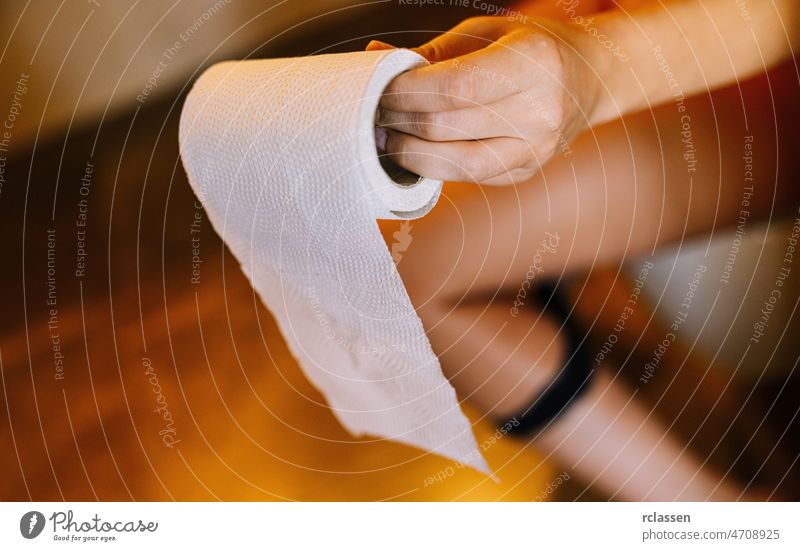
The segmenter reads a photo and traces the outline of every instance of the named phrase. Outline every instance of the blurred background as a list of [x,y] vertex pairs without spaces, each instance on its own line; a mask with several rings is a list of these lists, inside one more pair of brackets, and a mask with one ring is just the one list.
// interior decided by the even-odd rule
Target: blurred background
[[[202,70],[218,60],[248,57],[280,57],[360,50],[374,37],[402,46],[414,46],[470,16],[485,14],[471,2],[410,8],[395,1],[359,2],[351,0],[297,1],[178,0],[174,2],[43,1],[0,4],[0,121],[0,249],[3,259],[0,328],[0,459],[2,500],[493,500],[608,499],[589,482],[569,476],[570,466],[553,463],[526,442],[502,437],[485,450],[500,479],[498,483],[441,459],[393,443],[354,439],[341,428],[289,354],[275,324],[212,229],[190,189],[178,155],[177,124],[183,97]],[[673,370],[644,391],[656,415],[685,440],[696,454],[720,471],[787,496],[800,496],[800,451],[797,298],[796,282],[769,322],[775,328],[761,357],[738,365],[751,322],[764,297],[748,295],[775,275],[759,267],[781,256],[791,224],[781,221],[749,229],[732,285],[740,299],[721,309],[712,293],[702,299],[709,315],[697,315],[685,341],[673,347],[660,370]],[[734,232],[661,254],[647,287],[645,304],[667,324],[683,296],[686,279],[702,254],[715,272],[724,268]],[[620,280],[614,268],[590,273],[579,314],[596,322],[598,347],[615,322],[640,263]],[[615,347],[616,361],[637,376],[651,351],[655,325],[629,328],[624,346]],[[475,426],[478,442],[490,441],[497,427],[483,422]]]

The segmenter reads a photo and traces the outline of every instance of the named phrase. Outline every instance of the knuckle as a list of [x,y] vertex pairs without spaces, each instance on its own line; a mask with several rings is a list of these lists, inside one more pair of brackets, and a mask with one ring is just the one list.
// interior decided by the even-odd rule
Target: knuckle
[[440,125],[439,114],[435,112],[426,112],[422,113],[413,113],[411,125],[413,130],[413,133],[421,137],[432,141],[436,141],[442,137],[442,129]]
[[531,150],[532,157],[531,161],[540,166],[546,163],[557,151],[559,143],[559,138],[557,134],[550,134],[540,140],[535,149]]
[[558,42],[553,36],[545,32],[539,32],[531,32],[528,36],[528,43],[532,51],[538,55],[536,56],[546,59],[558,54]]
[[538,164],[538,161],[536,153],[533,147],[526,143],[519,155],[517,164],[516,168],[523,168],[528,167],[532,165]]
[[545,147],[545,154],[547,159],[553,156],[557,151],[561,142],[562,138],[560,134],[554,132],[546,142]]
[[520,183],[528,181],[534,177],[539,171],[539,165],[532,167],[528,167],[520,169],[517,173],[515,173],[513,178],[514,182]]
[[551,96],[546,98],[537,98],[533,105],[533,115],[530,120],[530,127],[528,130],[535,133],[557,133],[562,129],[565,118],[564,108],[560,97]]
[[513,152],[509,154],[509,158],[505,163],[505,170],[516,171],[526,168],[535,163],[535,156],[533,148],[526,142],[520,142]]
[[419,135],[423,135],[426,131],[426,125],[423,120],[424,116],[424,113],[416,112],[411,112],[408,117],[408,121],[409,129],[412,134]]
[[462,173],[463,179],[474,181],[479,181],[487,178],[493,175],[491,169],[495,161],[484,154],[478,154],[476,155],[466,155],[461,161],[460,166]]
[[563,68],[563,61],[561,51],[561,45],[557,39],[548,33],[528,31],[525,41],[528,57],[534,62],[538,68],[548,74],[558,77],[562,74]]

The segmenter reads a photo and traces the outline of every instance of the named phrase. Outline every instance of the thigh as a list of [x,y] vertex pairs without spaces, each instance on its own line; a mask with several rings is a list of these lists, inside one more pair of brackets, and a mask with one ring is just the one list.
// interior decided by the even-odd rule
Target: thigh
[[[538,277],[557,277],[566,270],[589,267],[596,261],[617,258],[634,244],[651,243],[650,236],[635,233],[637,209],[641,208],[645,193],[636,190],[636,182],[643,179],[656,184],[663,179],[657,153],[658,143],[646,118],[621,125],[611,125],[582,137],[572,145],[569,154],[553,160],[533,179],[517,186],[496,187],[446,182],[439,204],[428,216],[399,228],[396,224],[382,224],[390,248],[401,235],[408,246],[399,258],[398,268],[416,304],[421,305],[436,297],[457,301],[468,294],[489,294],[516,290],[525,279],[530,284]],[[656,212],[663,192],[659,187],[647,208]]]

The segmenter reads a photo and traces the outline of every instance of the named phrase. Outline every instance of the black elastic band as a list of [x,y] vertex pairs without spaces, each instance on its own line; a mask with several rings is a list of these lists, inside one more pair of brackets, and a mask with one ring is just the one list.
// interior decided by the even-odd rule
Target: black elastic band
[[553,285],[539,285],[534,293],[534,297],[543,313],[551,314],[561,322],[562,328],[560,334],[565,336],[567,361],[555,379],[528,407],[505,424],[514,434],[531,435],[538,431],[563,412],[583,394],[589,386],[595,370],[591,367],[591,359],[587,340],[571,315],[566,301]]

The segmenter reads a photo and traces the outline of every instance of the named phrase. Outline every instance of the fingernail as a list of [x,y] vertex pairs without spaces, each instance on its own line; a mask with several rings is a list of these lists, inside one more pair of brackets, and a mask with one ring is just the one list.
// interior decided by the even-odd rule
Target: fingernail
[[374,130],[375,136],[375,141],[377,149],[383,152],[385,151],[387,139],[388,139],[388,132],[384,128],[376,126]]
[[376,40],[372,40],[367,46],[367,50],[376,50],[395,49],[396,47],[387,43],[380,41]]

